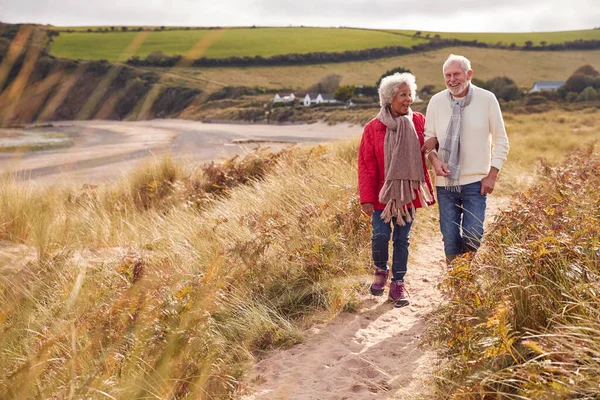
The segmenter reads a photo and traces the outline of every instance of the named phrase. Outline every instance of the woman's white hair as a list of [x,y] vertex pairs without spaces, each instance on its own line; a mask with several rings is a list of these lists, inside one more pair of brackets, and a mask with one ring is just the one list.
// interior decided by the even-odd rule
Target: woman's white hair
[[411,91],[411,96],[414,100],[417,88],[415,75],[409,73],[397,73],[382,78],[378,91],[380,100],[380,106],[383,107],[391,104],[394,97],[401,86],[405,85],[409,87]]
[[465,74],[470,70],[471,70],[471,63],[466,57],[458,55],[450,54],[446,61],[444,62],[442,70],[443,74],[445,74],[446,68],[451,64],[455,63],[459,63]]

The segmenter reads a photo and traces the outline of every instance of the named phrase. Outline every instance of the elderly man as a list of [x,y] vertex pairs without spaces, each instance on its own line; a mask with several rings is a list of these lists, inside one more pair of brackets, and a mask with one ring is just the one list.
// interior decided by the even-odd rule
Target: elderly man
[[[451,54],[443,65],[443,72],[447,89],[433,96],[429,103],[426,114],[425,134],[427,142],[423,147],[436,172],[436,189],[439,207],[440,223],[447,263],[449,263],[460,254],[476,251],[479,247],[483,236],[483,224],[485,217],[487,195],[493,192],[498,174],[508,154],[509,145],[498,101],[493,93],[475,86],[470,82],[473,74],[469,60],[464,57]],[[439,151],[432,149],[435,139],[439,145]]]

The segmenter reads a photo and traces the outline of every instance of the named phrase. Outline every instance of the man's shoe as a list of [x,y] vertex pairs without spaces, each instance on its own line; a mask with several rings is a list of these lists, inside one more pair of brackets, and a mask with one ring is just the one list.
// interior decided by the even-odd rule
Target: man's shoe
[[392,281],[390,285],[389,297],[394,304],[396,308],[403,307],[409,305],[409,301],[405,294],[405,286],[403,281]]
[[383,270],[376,267],[375,269],[374,278],[372,283],[370,287],[370,291],[372,295],[377,296],[381,296],[384,292],[387,282],[389,275],[389,270]]

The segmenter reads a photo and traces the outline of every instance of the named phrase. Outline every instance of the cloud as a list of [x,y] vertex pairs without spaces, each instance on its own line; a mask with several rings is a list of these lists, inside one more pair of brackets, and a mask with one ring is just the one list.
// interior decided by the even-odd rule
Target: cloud
[[409,29],[433,31],[467,31],[476,32],[541,31],[587,29],[600,25],[600,2],[595,0],[571,0],[566,8],[564,1],[552,0],[506,0],[501,4],[478,0],[436,0],[424,1],[388,0],[292,0],[223,0],[217,1],[171,0],[133,0],[125,2],[114,0],[55,0],[51,2],[44,0],[0,0],[0,9],[4,10],[1,19],[6,22],[32,22],[59,25],[164,25],[217,26],[263,25],[270,26],[344,26],[393,29]]

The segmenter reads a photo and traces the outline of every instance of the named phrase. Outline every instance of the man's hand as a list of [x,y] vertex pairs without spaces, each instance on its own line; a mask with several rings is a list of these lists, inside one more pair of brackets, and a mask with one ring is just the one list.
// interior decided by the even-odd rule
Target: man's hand
[[434,169],[437,176],[441,176],[446,177],[450,175],[450,172],[448,168],[447,164],[440,160],[434,153],[430,153],[429,159]]
[[426,140],[421,148],[421,152],[425,153],[426,154],[435,149],[438,143],[438,141],[436,137],[433,137]]
[[374,211],[374,204],[372,203],[362,203],[362,211],[370,217],[373,215]]
[[481,182],[481,189],[480,193],[482,196],[486,194],[490,194],[494,191],[495,184],[499,170],[495,167],[491,167],[490,171],[487,176],[482,179]]

